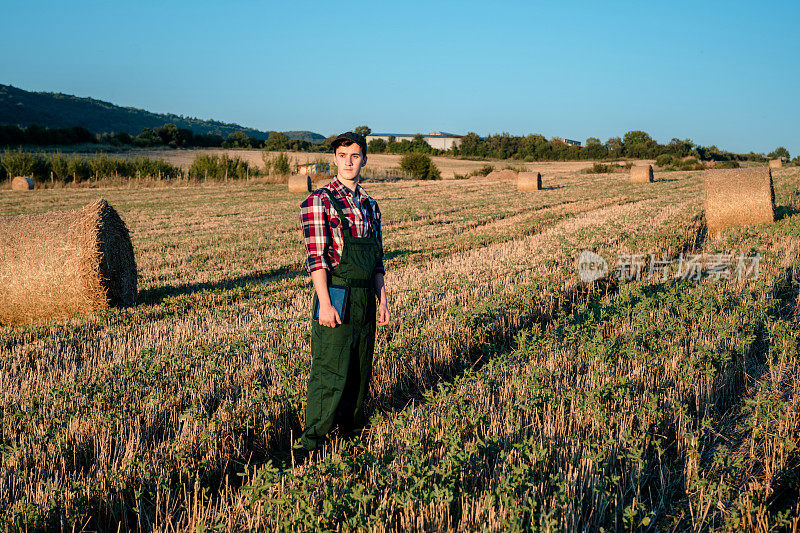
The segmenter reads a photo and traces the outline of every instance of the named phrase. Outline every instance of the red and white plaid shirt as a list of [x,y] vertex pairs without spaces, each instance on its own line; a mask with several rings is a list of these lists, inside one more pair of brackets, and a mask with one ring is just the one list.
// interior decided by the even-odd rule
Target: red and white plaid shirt
[[[301,203],[300,210],[304,242],[307,251],[306,268],[309,272],[324,268],[330,271],[336,268],[340,261],[344,243],[342,222],[327,194],[318,190],[314,192]],[[357,184],[356,191],[361,206],[357,206],[355,201],[341,182],[336,177],[326,187],[338,202],[348,221],[351,237],[367,237],[371,229],[375,232],[382,247],[381,214],[377,202],[367,194],[361,186]],[[377,269],[378,273],[384,273],[383,258],[380,258]]]

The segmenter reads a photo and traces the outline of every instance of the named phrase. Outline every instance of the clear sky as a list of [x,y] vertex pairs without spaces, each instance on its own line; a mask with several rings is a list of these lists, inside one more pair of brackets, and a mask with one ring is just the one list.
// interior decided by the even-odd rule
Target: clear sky
[[449,1],[358,2],[152,1],[122,2],[0,0],[0,82],[27,90],[60,92],[107,100],[115,104],[232,122],[263,130],[311,130],[327,135],[367,124],[376,132],[416,133],[432,131],[523,134],[534,133],[583,140],[591,136],[604,140],[640,128],[662,143],[676,137],[735,151],[770,151],[783,144],[793,156],[800,154],[800,1],[779,1],[493,2]]

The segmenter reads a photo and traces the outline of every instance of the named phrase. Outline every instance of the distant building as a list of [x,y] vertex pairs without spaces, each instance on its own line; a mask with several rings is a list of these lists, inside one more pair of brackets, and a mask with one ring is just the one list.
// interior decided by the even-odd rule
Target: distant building
[[[459,146],[463,136],[442,132],[432,132],[426,135],[422,134],[423,140],[433,148],[443,150],[448,150],[454,146]],[[395,142],[400,142],[403,140],[413,141],[415,134],[376,133],[365,136],[368,143],[372,140],[381,139],[388,143],[390,137],[394,137]]]
[[572,140],[573,139],[560,138],[556,138],[553,140],[559,141],[569,146],[575,146],[580,148],[582,145],[580,141]]
[[298,164],[298,174],[305,175],[321,174],[325,173],[329,173],[330,167],[330,163],[307,163],[305,164]]

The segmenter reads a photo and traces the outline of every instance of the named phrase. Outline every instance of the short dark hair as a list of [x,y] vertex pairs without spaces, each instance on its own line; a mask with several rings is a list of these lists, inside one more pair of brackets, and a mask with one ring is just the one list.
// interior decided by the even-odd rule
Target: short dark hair
[[[335,144],[333,148],[334,153],[335,153],[337,148],[350,146],[354,144],[358,144],[353,141],[345,140],[346,141],[341,141]],[[364,152],[363,148],[362,147],[362,152]],[[359,147],[361,147],[360,144]]]
[[367,146],[365,137],[354,132],[345,132],[336,137],[331,143],[331,148],[335,154],[337,148],[341,146],[349,146],[356,143],[361,149],[362,155],[366,156],[367,152]]

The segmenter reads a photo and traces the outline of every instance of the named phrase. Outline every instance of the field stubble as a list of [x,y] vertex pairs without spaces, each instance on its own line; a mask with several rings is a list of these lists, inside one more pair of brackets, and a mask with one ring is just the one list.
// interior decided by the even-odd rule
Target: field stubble
[[[734,231],[721,243],[703,239],[700,173],[670,173],[671,179],[637,187],[621,176],[565,174],[553,180],[553,188],[523,195],[500,183],[471,182],[369,184],[383,210],[393,323],[380,331],[376,353],[372,428],[354,441],[335,440],[312,462],[292,469],[287,449],[299,430],[309,365],[309,284],[303,272],[296,197],[273,185],[102,191],[131,229],[140,269],[141,305],[132,310],[112,311],[59,324],[1,330],[0,405],[3,418],[0,506],[4,528],[68,525],[93,529],[141,528],[157,530],[302,528],[505,529],[511,527],[553,529],[676,527],[680,529],[769,529],[796,516],[797,510],[777,496],[789,493],[798,466],[796,333],[798,226],[791,215],[762,231]],[[613,276],[589,286],[578,281],[574,261],[585,248],[612,260],[620,253],[761,252],[764,257],[760,281],[646,282],[614,283]],[[0,213],[36,212],[84,205],[91,191],[42,191],[22,204],[10,194],[0,195]],[[777,204],[789,202],[800,178],[795,170],[776,171]]]

